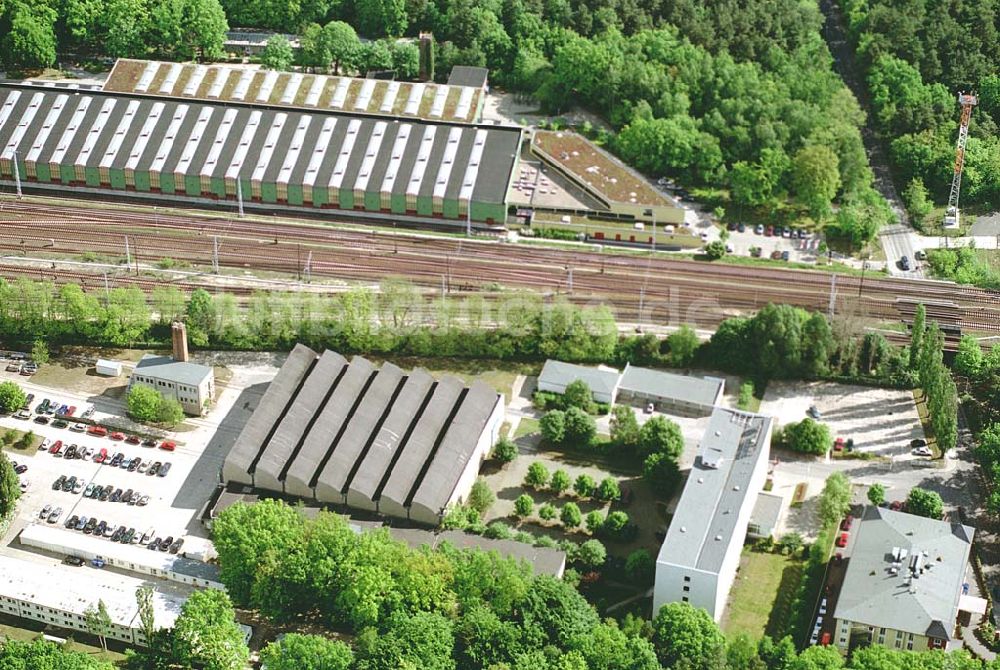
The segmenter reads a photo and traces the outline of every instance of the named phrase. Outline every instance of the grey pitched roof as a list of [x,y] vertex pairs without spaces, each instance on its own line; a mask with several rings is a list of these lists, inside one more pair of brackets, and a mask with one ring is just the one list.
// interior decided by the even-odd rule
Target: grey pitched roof
[[[835,612],[835,618],[948,640],[952,638],[963,584],[965,580],[974,529],[958,523],[935,520],[869,505],[856,523],[848,565]],[[904,549],[907,555],[894,564],[894,553]],[[915,571],[911,569],[916,558],[919,562]]]
[[658,556],[658,561],[695,568],[703,571],[717,573],[721,568],[730,540],[734,534],[746,530],[738,528],[739,511],[745,504],[754,504],[758,491],[750,490],[753,472],[760,459],[766,457],[768,445],[765,439],[772,421],[769,417],[717,407],[713,412],[701,443],[701,448],[689,475]]
[[459,549],[477,549],[488,552],[495,551],[502,557],[523,560],[532,565],[535,574],[561,575],[565,564],[565,553],[560,550],[535,546],[511,540],[491,539],[459,531],[445,531],[437,533],[427,530],[387,527],[388,532],[393,539],[403,542],[415,549],[425,546],[435,550],[445,543]]
[[546,382],[561,386],[565,386],[577,380],[581,380],[587,383],[592,392],[611,394],[613,396],[617,387],[620,375],[618,370],[610,368],[585,366],[549,359],[545,363],[539,377],[539,384]]
[[195,363],[175,361],[172,357],[149,354],[145,354],[136,365],[136,370],[163,380],[191,386],[199,386],[213,371],[210,367]]
[[482,87],[486,84],[489,72],[487,68],[471,66],[465,66],[457,65],[452,68],[447,82],[449,86],[459,86]]
[[664,398],[681,400],[706,406],[714,405],[722,387],[723,381],[675,374],[654,369],[627,365],[621,377],[619,389],[623,391],[631,391]]

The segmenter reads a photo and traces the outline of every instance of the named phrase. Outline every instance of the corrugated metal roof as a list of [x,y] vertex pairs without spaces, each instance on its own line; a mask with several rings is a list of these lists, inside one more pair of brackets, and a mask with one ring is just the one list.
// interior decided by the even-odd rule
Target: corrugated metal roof
[[212,108],[206,107],[201,109],[194,127],[185,144],[179,160],[173,171],[179,175],[184,175],[191,169],[193,159],[198,148],[202,143],[205,132],[213,113]]
[[653,369],[627,365],[622,375],[619,386],[622,391],[631,391],[673,400],[678,400],[710,407],[714,405],[722,389],[723,382],[719,380],[712,380],[684,375],[679,375]]
[[135,170],[151,138],[153,130],[157,124],[165,108],[165,104],[160,102],[153,104],[148,116],[144,122],[138,138],[132,148],[127,162],[125,168],[131,170]]
[[362,123],[359,119],[354,119],[349,122],[343,144],[340,149],[328,186],[337,189],[341,188],[347,168],[348,163],[351,157]]
[[46,115],[41,131],[37,134],[31,148],[28,153],[25,160],[29,162],[36,162],[49,136],[52,132],[53,127],[63,110],[70,96],[64,94],[57,97],[55,102]]
[[273,121],[264,140],[256,166],[251,177],[252,181],[261,181],[275,152],[278,151],[277,144],[279,136],[283,128],[288,115],[285,113],[279,113],[274,116]]
[[126,135],[136,115],[141,102],[135,100],[129,101],[125,113],[119,123],[111,140],[105,149],[103,157],[100,163],[100,168],[109,168],[118,154],[123,144]]
[[144,70],[138,81],[134,90],[137,92],[144,92],[148,91],[150,85],[155,75],[159,68],[159,62],[151,61],[146,63]]
[[170,123],[156,152],[155,157],[150,167],[150,172],[157,173],[163,172],[170,152],[173,147],[185,118],[189,109],[189,105],[178,105],[174,110]]
[[301,73],[292,73],[287,82],[284,90],[280,99],[280,103],[286,105],[290,105],[294,100],[304,77]]
[[309,127],[312,117],[303,115],[300,119],[287,151],[285,158],[277,178],[278,183],[288,184],[290,179],[291,173],[302,150],[306,133]]
[[390,113],[394,105],[396,97],[400,88],[400,83],[396,81],[390,81],[388,85],[379,109],[380,113]]
[[157,92],[166,94],[171,93],[183,69],[183,65],[178,63],[163,64],[169,69]]
[[239,111],[233,109],[227,109],[215,136],[215,138],[208,155],[199,173],[203,176],[212,176],[217,168],[226,140],[232,132],[233,126]]
[[305,105],[313,107],[317,106],[320,97],[325,87],[326,81],[325,77],[314,76],[308,92],[304,102]]
[[373,168],[385,134],[387,125],[386,122],[380,121],[375,124],[366,149],[361,167],[354,185],[354,191],[367,191]]
[[103,101],[98,115],[94,122],[90,127],[87,133],[82,147],[74,164],[85,166],[88,162],[91,154],[96,146],[98,140],[107,123],[110,116],[116,105],[116,100],[110,98]]
[[262,112],[254,110],[250,115],[241,135],[239,144],[234,152],[225,176],[228,179],[236,179],[240,177],[241,170],[252,142],[259,128],[262,117]]

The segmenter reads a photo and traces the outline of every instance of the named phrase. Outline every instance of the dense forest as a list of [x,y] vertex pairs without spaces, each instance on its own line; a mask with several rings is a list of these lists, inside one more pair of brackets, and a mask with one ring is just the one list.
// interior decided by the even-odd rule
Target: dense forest
[[877,127],[889,144],[891,157],[897,167],[900,184],[907,186],[907,205],[919,224],[923,214],[920,195],[925,188],[938,203],[946,201],[950,187],[958,128],[959,110],[955,96],[961,91],[978,93],[979,103],[972,116],[962,188],[962,203],[1000,203],[1000,2],[996,0],[943,0],[935,3],[918,0],[840,0],[855,49],[857,61],[866,77]]
[[874,192],[859,130],[866,116],[833,70],[831,56],[819,33],[823,18],[813,2],[779,1],[685,0],[353,0],[163,0],[4,0],[3,43],[8,65],[45,66],[54,63],[57,54],[220,58],[225,26],[247,26],[303,33],[302,64],[334,70],[361,70],[375,62],[397,65],[388,42],[357,42],[356,32],[371,39],[432,32],[436,40],[435,61],[439,79],[455,64],[488,66],[493,83],[534,97],[545,111],[559,114],[578,104],[597,113],[611,125],[597,136],[630,163],[646,172],[727,190],[733,207],[771,214],[791,201],[796,213],[832,224],[834,232],[856,244],[869,240],[890,214]]

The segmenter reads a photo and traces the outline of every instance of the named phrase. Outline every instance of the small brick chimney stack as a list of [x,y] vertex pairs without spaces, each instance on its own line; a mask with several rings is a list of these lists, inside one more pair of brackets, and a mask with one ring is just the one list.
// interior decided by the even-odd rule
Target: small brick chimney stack
[[174,360],[178,362],[186,362],[189,360],[188,347],[186,332],[186,327],[184,323],[177,321],[172,323],[172,355]]

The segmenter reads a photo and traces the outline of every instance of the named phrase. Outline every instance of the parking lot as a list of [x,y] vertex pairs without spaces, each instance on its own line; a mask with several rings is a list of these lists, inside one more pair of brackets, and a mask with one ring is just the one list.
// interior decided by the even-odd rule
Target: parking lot
[[[27,523],[46,523],[39,515],[46,505],[63,510],[55,524],[61,528],[72,516],[94,518],[107,523],[113,530],[121,526],[134,529],[140,535],[151,529],[157,537],[208,536],[197,517],[218,482],[220,466],[226,452],[252,410],[245,401],[255,398],[234,385],[222,390],[212,413],[208,417],[187,419],[181,432],[164,434],[154,441],[133,445],[121,439],[70,430],[76,419],[68,418],[66,428],[55,427],[52,415],[47,425],[35,424],[36,411],[43,400],[49,399],[60,405],[75,405],[78,417],[89,407],[95,407],[92,421],[121,423],[124,405],[99,396],[85,396],[37,385],[25,377],[0,367],[0,381],[14,380],[35,397],[30,404],[30,417],[0,416],[0,431],[10,428],[25,432],[30,431],[47,441],[49,447],[60,440],[63,446],[58,456],[46,449],[27,453],[14,449],[8,456],[28,468],[20,477],[28,486],[18,505],[18,512],[0,552],[16,551],[20,545],[13,539]],[[77,478],[76,491],[53,490],[53,485],[60,476]],[[105,500],[83,496],[90,484],[112,488]],[[132,471],[110,464],[117,453],[122,453],[122,461],[141,459]],[[90,452],[86,458],[65,458],[71,444]],[[148,473],[155,462],[171,464],[165,477]],[[127,503],[123,495],[130,489],[146,500],[144,505]],[[105,462],[95,462],[93,457],[106,449],[108,457]],[[173,452],[160,448],[165,439],[175,444]],[[111,498],[116,491],[123,497],[112,503]]]
[[925,438],[911,391],[884,389],[840,384],[818,383],[786,383],[774,382],[769,385],[760,409],[761,413],[774,416],[781,425],[802,420],[810,406],[815,406],[822,416],[821,421],[828,425],[834,438],[853,439],[855,451],[891,458],[896,462],[920,458],[910,453],[911,440]]

